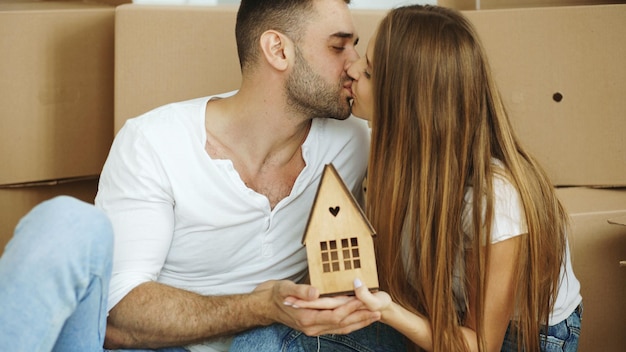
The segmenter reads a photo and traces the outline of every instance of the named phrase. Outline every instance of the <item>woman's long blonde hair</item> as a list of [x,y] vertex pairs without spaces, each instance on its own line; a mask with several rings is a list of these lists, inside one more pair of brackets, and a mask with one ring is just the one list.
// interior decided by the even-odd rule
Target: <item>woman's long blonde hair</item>
[[[556,297],[561,264],[565,254],[567,217],[553,190],[551,183],[536,161],[523,149],[515,136],[490,71],[482,45],[469,21],[457,11],[440,7],[415,5],[393,9],[380,23],[375,42],[372,74],[375,100],[372,124],[372,139],[367,190],[367,213],[378,234],[377,245],[381,285],[402,306],[429,319],[432,324],[434,351],[461,351],[467,348],[460,331],[464,319],[455,307],[459,304],[453,293],[453,277],[459,265],[455,258],[461,258],[466,270],[462,283],[472,295],[479,347],[484,350],[484,321],[486,269],[489,258],[489,245],[481,245],[481,239],[490,243],[493,214],[493,195],[492,178],[498,172],[492,160],[502,161],[509,182],[519,191],[529,233],[523,236],[516,260],[515,314],[518,325],[518,342],[528,351],[539,351],[539,331],[546,325]],[[465,191],[472,186],[472,223],[474,236],[468,245],[462,226]]]

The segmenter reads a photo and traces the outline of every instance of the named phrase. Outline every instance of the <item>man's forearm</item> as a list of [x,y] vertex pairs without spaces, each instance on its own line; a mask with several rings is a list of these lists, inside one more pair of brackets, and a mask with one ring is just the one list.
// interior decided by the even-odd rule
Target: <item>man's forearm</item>
[[213,337],[229,335],[256,326],[267,325],[272,322],[267,316],[267,304],[270,300],[263,297],[263,293],[258,292],[251,294],[208,297],[156,283],[146,283],[137,287],[113,308],[109,313],[105,346],[109,348],[158,348],[172,346],[182,346],[203,341]]

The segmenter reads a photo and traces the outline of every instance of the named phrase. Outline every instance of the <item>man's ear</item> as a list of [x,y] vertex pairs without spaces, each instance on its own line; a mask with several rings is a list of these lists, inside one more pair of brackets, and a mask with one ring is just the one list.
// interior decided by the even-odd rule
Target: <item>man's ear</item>
[[260,39],[261,51],[266,61],[273,67],[278,70],[283,71],[288,68],[293,57],[293,42],[288,37],[281,33],[273,30],[268,30],[261,35]]

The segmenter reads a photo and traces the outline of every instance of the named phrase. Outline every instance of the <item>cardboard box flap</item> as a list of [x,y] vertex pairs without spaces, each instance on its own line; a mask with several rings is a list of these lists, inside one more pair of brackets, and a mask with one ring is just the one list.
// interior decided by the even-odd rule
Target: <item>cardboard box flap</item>
[[568,212],[572,216],[583,216],[597,214],[606,214],[605,219],[616,218],[620,217],[626,214],[626,188],[616,188],[612,189],[583,187],[563,187],[557,189],[557,193],[560,200]]
[[626,215],[622,216],[621,216],[609,219],[608,221],[610,224],[621,225],[626,226]]
[[58,1],[60,2],[52,1],[36,1],[32,2],[0,2],[0,11],[10,11],[14,13],[21,11],[29,11],[42,12],[71,10],[78,9],[82,10],[91,8],[96,9],[104,8],[113,6],[107,4],[94,2],[89,3],[76,1]]
[[59,185],[78,182],[85,181],[94,180],[97,182],[99,179],[99,175],[88,175],[90,176],[85,176],[68,178],[36,181],[20,183],[10,184],[0,184],[0,190],[31,188],[33,187],[52,186]]

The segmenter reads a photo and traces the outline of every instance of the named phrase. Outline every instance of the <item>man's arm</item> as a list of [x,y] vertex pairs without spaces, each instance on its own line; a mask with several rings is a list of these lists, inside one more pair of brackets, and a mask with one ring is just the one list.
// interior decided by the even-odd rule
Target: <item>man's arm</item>
[[229,334],[246,327],[245,324],[262,324],[258,316],[251,316],[256,297],[252,295],[205,296],[154,282],[150,282],[139,285],[126,296],[111,310],[109,315],[106,334],[105,347],[110,349],[123,348],[157,348],[169,346],[180,346],[202,341],[210,337]]
[[363,309],[362,303],[355,299],[348,300],[346,304],[331,310],[297,309],[284,304],[286,297],[298,297],[303,300],[314,300],[318,298],[317,290],[307,285],[299,285],[289,281],[269,281],[259,286],[254,292],[247,294],[220,296],[203,296],[190,292],[153,282],[143,284],[135,288],[110,311],[106,333],[105,348],[111,349],[128,348],[159,348],[171,346],[182,346],[199,342],[215,337],[233,334],[257,326],[264,326],[276,322],[282,323],[310,335],[316,335],[330,333],[347,333],[366,326],[379,319],[381,315]]

